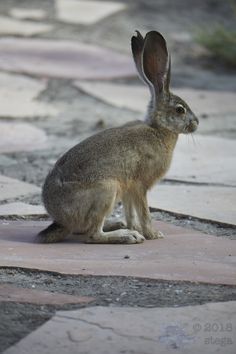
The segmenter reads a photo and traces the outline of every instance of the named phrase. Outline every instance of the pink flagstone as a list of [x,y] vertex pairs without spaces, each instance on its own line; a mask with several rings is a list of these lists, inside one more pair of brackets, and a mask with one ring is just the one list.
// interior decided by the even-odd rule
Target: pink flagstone
[[37,304],[44,305],[42,304],[53,305],[75,304],[82,303],[87,303],[95,300],[91,297],[81,296],[76,296],[46,291],[35,289],[21,288],[8,284],[0,284],[0,302],[9,302],[26,303]]
[[112,275],[134,276],[157,279],[178,280],[236,285],[235,269],[236,257],[236,241],[205,234],[192,230],[186,229],[162,222],[154,222],[155,227],[159,228],[167,236],[163,239],[146,241],[142,244],[132,245],[97,245],[81,243],[74,238],[61,243],[53,244],[38,244],[33,242],[37,233],[43,229],[49,223],[36,221],[0,221],[0,266],[24,267],[59,272],[69,274]]
[[116,53],[112,50],[100,47],[95,45],[63,40],[35,39],[13,38],[2,38],[0,41],[0,69],[15,72],[26,73],[32,75],[49,77],[87,79],[108,79],[120,77],[125,77],[134,75],[134,67],[131,56],[127,56],[122,54]]

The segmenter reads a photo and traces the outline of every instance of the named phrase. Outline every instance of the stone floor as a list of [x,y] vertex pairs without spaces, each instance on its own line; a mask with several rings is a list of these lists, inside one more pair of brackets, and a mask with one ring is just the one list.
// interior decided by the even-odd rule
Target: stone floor
[[[235,287],[236,231],[236,79],[236,72],[207,58],[205,50],[196,43],[193,29],[221,22],[233,27],[236,23],[229,4],[216,0],[213,10],[211,1],[199,1],[190,6],[187,0],[181,0],[178,5],[169,0],[165,2],[152,0],[145,4],[141,1],[98,1],[63,0],[23,1],[12,0],[8,2],[0,2],[0,259],[0,268],[36,270],[78,276],[135,277],[153,281],[183,282],[204,284]],[[172,165],[164,180],[149,192],[149,204],[153,211],[158,210],[158,219],[153,212],[153,223],[167,236],[162,240],[145,241],[142,245],[89,245],[72,238],[63,243],[54,245],[41,245],[34,243],[34,236],[49,222],[41,201],[41,188],[46,175],[61,154],[78,142],[100,130],[143,118],[148,100],[148,91],[137,77],[130,53],[130,38],[136,28],[143,33],[151,29],[160,30],[167,38],[173,61],[172,80],[173,91],[185,99],[200,119],[199,130],[192,136],[180,136],[175,152]],[[201,297],[191,306],[176,309],[171,307],[150,309],[125,307],[93,306],[93,297],[68,294],[46,290],[33,289],[30,283],[21,289],[5,280],[0,286],[0,308],[4,306],[7,321],[6,328],[11,328],[11,302],[20,307],[25,305],[50,306],[60,311],[62,304],[74,304],[73,312],[57,312],[51,320],[30,334],[38,326],[30,327],[14,338],[14,332],[0,327],[0,351],[21,340],[4,353],[50,353],[54,352],[91,353],[96,349],[97,353],[124,353],[170,353],[177,350],[181,353],[220,353],[235,353],[235,320],[232,316],[235,306],[233,291],[229,301],[202,305]],[[118,207],[111,217],[120,217],[121,212]],[[201,221],[201,232],[196,230]],[[9,342],[4,342],[6,336],[10,338]]]
[[[218,353],[217,347],[229,354],[235,354],[234,342],[236,333],[235,327],[236,323],[235,318],[236,302],[216,303],[192,307],[170,308],[143,309],[124,307],[96,307],[74,311],[59,312],[49,321],[25,339],[3,353],[10,354],[23,353],[27,354],[52,353],[99,353],[128,353],[147,354],[158,353],[162,354],[179,352],[184,354],[191,353],[196,354],[200,352],[209,353]],[[220,317],[224,334],[214,335],[217,328]]]

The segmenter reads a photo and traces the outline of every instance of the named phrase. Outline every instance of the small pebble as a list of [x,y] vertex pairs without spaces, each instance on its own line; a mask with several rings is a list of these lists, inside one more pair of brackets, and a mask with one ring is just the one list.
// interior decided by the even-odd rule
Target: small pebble
[[101,119],[97,121],[95,125],[95,128],[98,129],[104,129],[106,126],[106,124],[104,120],[102,119]]

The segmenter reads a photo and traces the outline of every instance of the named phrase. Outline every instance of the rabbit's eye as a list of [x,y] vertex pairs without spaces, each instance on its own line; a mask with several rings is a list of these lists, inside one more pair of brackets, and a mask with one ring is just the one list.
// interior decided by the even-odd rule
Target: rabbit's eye
[[176,112],[179,114],[185,114],[186,112],[186,110],[184,106],[180,104],[179,104],[177,105],[176,106]]

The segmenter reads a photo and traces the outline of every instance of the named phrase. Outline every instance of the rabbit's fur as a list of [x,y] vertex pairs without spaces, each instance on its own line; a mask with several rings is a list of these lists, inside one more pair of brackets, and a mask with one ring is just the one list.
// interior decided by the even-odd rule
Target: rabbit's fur
[[[145,40],[137,30],[137,35],[132,37],[132,51],[137,70],[141,78],[149,87],[151,94],[151,98],[145,122],[137,121],[115,128],[105,130],[88,138],[65,153],[57,162],[47,177],[43,189],[43,198],[44,204],[53,222],[48,228],[39,233],[38,238],[39,242],[57,242],[63,240],[72,232],[86,236],[87,242],[100,243],[139,243],[145,239],[152,239],[162,237],[162,233],[152,228],[150,215],[146,196],[148,189],[166,173],[170,165],[174,149],[179,133],[189,133],[195,131],[199,122],[188,106],[182,99],[169,92],[170,72],[170,61],[165,40],[161,34],[155,31],[147,32]],[[125,229],[120,222],[109,226],[105,222],[105,218],[112,210],[115,204],[119,199],[123,202],[127,224]]]

